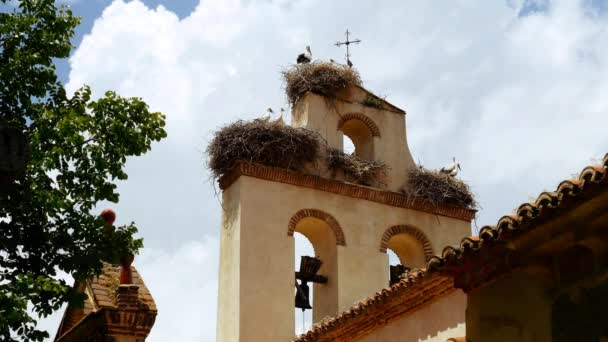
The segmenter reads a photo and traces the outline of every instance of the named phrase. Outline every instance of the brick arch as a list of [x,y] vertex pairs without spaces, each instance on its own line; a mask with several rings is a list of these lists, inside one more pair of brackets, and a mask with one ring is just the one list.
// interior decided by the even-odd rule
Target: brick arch
[[301,220],[308,217],[312,217],[317,218],[327,223],[330,228],[333,232],[335,236],[337,245],[346,246],[343,230],[335,218],[329,214],[320,210],[314,209],[303,209],[298,211],[295,215],[293,215],[289,222],[288,229],[288,236],[293,236],[297,225]]
[[373,137],[379,137],[381,136],[379,128],[373,120],[367,116],[363,114],[359,113],[351,113],[342,115],[336,128],[340,130],[347,121],[355,119],[363,122],[369,129]]
[[383,234],[380,246],[380,252],[387,253],[388,243],[392,236],[403,233],[409,235],[413,237],[421,243],[423,248],[426,261],[428,261],[432,258],[434,254],[432,246],[429,240],[423,232],[416,228],[410,226],[402,225],[399,225],[388,228]]

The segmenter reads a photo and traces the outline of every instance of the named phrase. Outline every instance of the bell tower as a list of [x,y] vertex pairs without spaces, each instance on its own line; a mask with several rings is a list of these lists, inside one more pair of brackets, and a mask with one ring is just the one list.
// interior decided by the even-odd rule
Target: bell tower
[[315,322],[348,309],[351,305],[389,285],[388,248],[395,252],[403,264],[413,268],[425,267],[427,259],[440,252],[435,248],[456,243],[470,232],[474,210],[414,200],[401,192],[408,184],[408,173],[415,165],[407,145],[405,112],[361,87],[351,86],[331,96],[307,92],[292,107],[292,125],[317,132],[331,149],[343,150],[343,136],[347,135],[354,142],[356,155],[360,160],[381,161],[387,166],[385,180],[364,185],[353,182],[346,173],[335,172],[327,166],[327,150],[322,149],[319,159],[301,171],[296,171],[246,162],[237,163],[233,170],[219,180],[223,204],[221,235],[217,341],[291,341],[294,337],[294,305],[296,274],[294,267],[294,232],[301,233],[312,243],[317,258],[322,262],[317,274],[323,281],[311,282],[314,293],[313,318]]

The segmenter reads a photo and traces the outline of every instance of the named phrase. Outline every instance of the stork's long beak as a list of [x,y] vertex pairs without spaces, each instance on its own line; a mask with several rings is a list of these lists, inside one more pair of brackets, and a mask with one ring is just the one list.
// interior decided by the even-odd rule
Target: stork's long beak
[[461,170],[460,164],[457,164],[458,171],[459,170]]

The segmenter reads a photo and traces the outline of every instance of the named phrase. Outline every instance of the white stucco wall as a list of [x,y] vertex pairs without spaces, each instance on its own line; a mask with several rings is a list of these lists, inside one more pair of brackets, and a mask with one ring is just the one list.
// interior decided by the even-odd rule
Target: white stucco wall
[[396,341],[419,342],[443,342],[452,337],[458,337],[465,336],[465,320],[466,294],[459,290],[450,294],[394,321],[376,330],[358,341],[363,342],[392,342]]
[[410,225],[422,231],[429,239],[436,253],[445,245],[457,243],[462,237],[470,234],[470,222],[405,208],[395,207],[327,192],[244,176],[241,176],[224,194],[224,203],[229,204],[221,231],[220,291],[218,319],[218,341],[287,341],[294,337],[294,238],[287,234],[289,221],[294,214],[302,209],[318,209],[333,216],[342,228],[346,242],[346,246],[336,246],[337,267],[332,274],[326,274],[333,286],[337,286],[337,310],[314,316],[334,315],[349,308],[353,303],[375,293],[388,285],[388,255],[379,251],[383,233],[390,227],[396,225]]

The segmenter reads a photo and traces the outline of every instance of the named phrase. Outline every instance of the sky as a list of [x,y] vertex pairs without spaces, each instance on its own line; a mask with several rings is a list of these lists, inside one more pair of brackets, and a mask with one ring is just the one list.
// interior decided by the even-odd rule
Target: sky
[[[440,168],[456,156],[462,167],[461,178],[470,184],[481,206],[473,230],[496,223],[499,218],[543,191],[556,189],[557,184],[608,152],[608,95],[608,1],[604,0],[495,0],[413,1],[395,0],[367,2],[308,0],[154,0],[62,0],[84,19],[73,42],[75,47],[69,60],[59,61],[58,72],[70,92],[88,83],[97,97],[110,88],[125,96],[142,97],[154,111],[166,113],[168,138],[153,145],[151,152],[127,161],[128,180],[119,184],[120,204],[102,204],[117,211],[117,225],[136,221],[146,246],[134,262],[158,304],[159,315],[148,341],[214,341],[215,332],[220,216],[220,202],[206,166],[204,150],[214,130],[237,119],[251,119],[264,114],[267,107],[288,107],[279,72],[295,62],[296,56],[310,44],[314,58],[342,60],[344,51],[334,46],[347,28],[363,43],[352,47],[352,60],[362,77],[365,87],[407,111],[407,141],[415,160],[429,168]],[[42,321],[41,326],[54,333],[61,317],[61,312]]]

